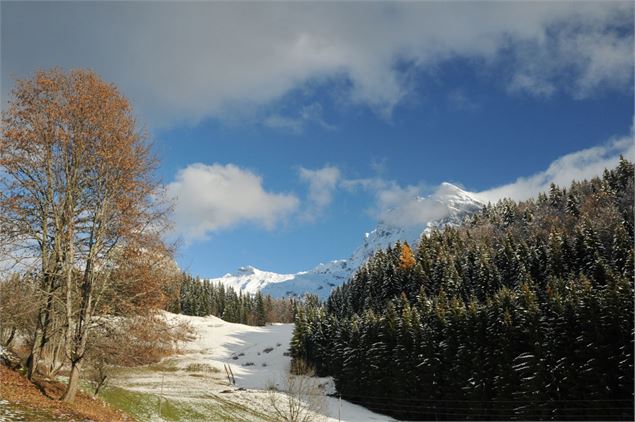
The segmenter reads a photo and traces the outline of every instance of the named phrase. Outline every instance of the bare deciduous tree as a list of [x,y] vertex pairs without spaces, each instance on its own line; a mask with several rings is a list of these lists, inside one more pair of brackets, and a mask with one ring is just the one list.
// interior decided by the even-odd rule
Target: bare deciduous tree
[[272,383],[267,392],[268,402],[276,418],[282,421],[291,422],[317,422],[324,419],[324,413],[326,410],[326,399],[317,379],[313,377],[314,373],[309,368],[305,368],[303,372],[307,375],[296,375],[290,372],[283,383],[286,384],[286,391],[280,392],[274,384]]
[[0,280],[0,345],[9,348],[19,337],[27,335],[33,331],[33,324],[35,320],[35,310],[31,307],[24,305],[24,298],[35,296],[34,282],[28,277],[21,277],[18,273],[13,273],[7,280]]
[[94,72],[83,70],[64,71],[56,70],[37,72],[33,79],[18,81],[13,93],[13,98],[2,118],[3,124],[0,150],[0,226],[4,242],[29,263],[37,263],[42,301],[38,305],[36,327],[28,363],[29,378],[35,372],[43,349],[50,340],[53,316],[57,300],[61,300],[64,311],[64,343],[70,365],[69,383],[63,399],[72,402],[77,391],[80,371],[90,335],[93,318],[102,298],[107,294],[115,272],[122,271],[115,258],[124,253],[154,253],[160,240],[159,234],[165,227],[166,208],[162,206],[160,186],[153,178],[156,161],[150,152],[150,145],[137,128],[130,105],[114,86],[103,81]]
[[88,345],[86,353],[87,379],[94,385],[94,392],[96,396],[108,380],[112,367],[131,367],[158,362],[164,357],[173,353],[178,343],[190,339],[193,334],[192,328],[188,324],[171,322],[155,314],[130,317],[107,317],[100,320],[95,326]]

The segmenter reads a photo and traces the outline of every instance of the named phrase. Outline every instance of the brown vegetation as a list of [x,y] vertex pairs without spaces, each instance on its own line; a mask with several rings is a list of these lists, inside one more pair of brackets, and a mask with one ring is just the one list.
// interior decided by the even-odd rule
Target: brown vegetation
[[58,400],[64,392],[65,386],[58,382],[47,379],[35,378],[35,385],[17,372],[0,365],[0,398],[12,403],[18,404],[31,409],[36,409],[48,414],[53,418],[67,420],[88,420],[100,422],[134,421],[130,416],[112,408],[101,400],[79,392],[74,403],[67,403]]

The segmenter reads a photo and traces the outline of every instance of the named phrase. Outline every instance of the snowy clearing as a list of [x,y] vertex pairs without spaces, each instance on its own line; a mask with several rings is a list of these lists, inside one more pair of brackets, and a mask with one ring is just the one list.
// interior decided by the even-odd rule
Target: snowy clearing
[[[227,413],[214,415],[220,420],[230,417],[240,420],[273,420],[272,408],[269,402],[271,393],[264,391],[273,384],[281,392],[287,388],[287,379],[290,357],[286,356],[294,324],[276,324],[263,327],[256,327],[226,322],[216,317],[195,317],[165,313],[166,319],[175,322],[187,322],[194,330],[196,338],[181,345],[181,354],[170,357],[157,364],[144,367],[117,371],[110,385],[135,392],[161,397],[172,405],[186,403],[194,412],[186,415],[201,414],[216,406],[221,406]],[[374,413],[360,406],[330,397],[324,396],[324,409],[321,416],[316,414],[316,420],[333,421],[346,421],[379,421],[394,420],[386,416]],[[324,391],[333,391],[332,381],[328,378],[314,379]],[[147,419],[152,420],[162,420],[165,410],[157,403],[158,412]],[[236,382],[235,386],[229,384],[224,365],[231,368]],[[184,416],[184,420],[197,420],[196,416]]]

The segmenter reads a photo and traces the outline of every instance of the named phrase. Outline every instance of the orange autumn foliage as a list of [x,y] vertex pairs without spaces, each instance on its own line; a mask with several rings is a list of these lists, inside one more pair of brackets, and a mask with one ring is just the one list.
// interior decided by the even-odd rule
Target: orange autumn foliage
[[416,261],[412,249],[406,241],[401,247],[400,259],[400,263],[399,268],[402,269],[410,269],[416,265]]

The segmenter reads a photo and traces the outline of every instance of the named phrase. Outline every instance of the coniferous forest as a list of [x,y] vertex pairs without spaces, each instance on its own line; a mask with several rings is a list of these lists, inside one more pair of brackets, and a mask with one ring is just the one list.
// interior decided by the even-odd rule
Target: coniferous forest
[[414,250],[407,244],[399,244],[375,254],[347,283],[333,291],[325,304],[309,301],[297,312],[295,330],[291,346],[295,361],[306,361],[321,376],[332,376],[341,397],[382,413],[413,420],[633,420],[633,217],[634,167],[622,158],[617,168],[605,171],[603,176],[564,187],[551,186],[551,190],[523,203],[506,200],[485,207],[459,225],[425,235]]
[[212,283],[208,280],[201,280],[184,273],[177,287],[179,293],[172,295],[179,298],[169,304],[166,309],[172,312],[195,316],[201,316],[214,315],[228,322],[260,326],[273,322],[289,323],[293,321],[294,310],[296,306],[294,299],[275,299],[268,295],[264,295],[259,292],[253,295],[235,291],[232,287],[226,286],[221,283]]

